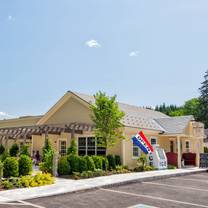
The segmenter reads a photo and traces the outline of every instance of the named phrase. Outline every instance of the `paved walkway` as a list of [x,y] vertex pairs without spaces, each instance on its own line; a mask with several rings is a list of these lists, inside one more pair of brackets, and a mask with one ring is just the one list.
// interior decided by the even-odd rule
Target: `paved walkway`
[[191,174],[205,171],[205,169],[195,168],[189,168],[185,169],[165,170],[155,171],[143,172],[133,173],[121,174],[108,176],[104,176],[95,178],[78,180],[64,179],[57,178],[55,184],[40,187],[28,188],[24,188],[4,191],[0,191],[0,203],[5,202],[24,200],[41,197],[50,196],[67,193],[96,188],[121,184],[137,181],[145,181],[154,179],[159,178],[164,178],[172,176]]

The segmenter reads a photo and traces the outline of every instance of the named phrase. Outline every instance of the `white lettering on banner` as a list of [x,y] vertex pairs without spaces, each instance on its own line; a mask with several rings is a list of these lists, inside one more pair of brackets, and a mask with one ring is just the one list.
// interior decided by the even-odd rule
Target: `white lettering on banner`
[[144,145],[148,152],[151,152],[150,148],[149,148],[142,138],[141,139],[140,135],[137,134],[137,139]]

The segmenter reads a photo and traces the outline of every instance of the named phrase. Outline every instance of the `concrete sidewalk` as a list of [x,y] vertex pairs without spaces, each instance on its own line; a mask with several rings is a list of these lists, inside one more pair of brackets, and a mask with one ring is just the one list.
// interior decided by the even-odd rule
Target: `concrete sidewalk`
[[56,178],[56,183],[52,185],[30,188],[24,188],[4,191],[0,191],[0,203],[5,202],[24,200],[41,197],[50,196],[67,193],[69,193],[97,188],[102,187],[112,186],[129,183],[146,181],[154,179],[158,179],[167,178],[173,176],[177,176],[198,173],[207,171],[206,169],[194,168],[188,168],[186,169],[163,170],[144,172],[132,173],[113,175],[109,176],[105,176],[94,178],[77,180],[65,179]]

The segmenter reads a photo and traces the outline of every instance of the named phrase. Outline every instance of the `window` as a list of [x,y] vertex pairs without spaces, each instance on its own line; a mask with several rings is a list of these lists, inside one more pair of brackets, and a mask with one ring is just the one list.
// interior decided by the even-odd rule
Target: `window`
[[78,153],[80,156],[85,155],[104,155],[102,156],[106,155],[106,148],[101,146],[100,145],[99,139],[94,137],[79,137],[78,140]]
[[151,145],[156,145],[157,143],[157,138],[151,138]]
[[141,153],[141,152],[140,148],[133,143],[133,159],[135,157],[139,157]]
[[190,151],[190,141],[186,140],[188,141],[185,141],[185,145],[186,151],[188,154]]
[[62,156],[66,155],[66,141],[62,140],[60,140],[59,143],[59,154]]

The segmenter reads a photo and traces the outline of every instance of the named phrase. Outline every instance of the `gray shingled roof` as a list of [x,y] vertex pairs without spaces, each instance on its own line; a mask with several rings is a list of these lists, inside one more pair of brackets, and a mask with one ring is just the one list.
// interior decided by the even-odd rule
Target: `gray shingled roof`
[[187,126],[191,120],[194,120],[194,117],[192,116],[178,116],[180,117],[176,117],[162,118],[154,119],[160,126],[164,128],[166,133],[171,134],[180,134],[185,133],[185,130]]
[[[125,114],[125,116],[123,120],[123,124],[126,126],[153,130],[162,131],[166,133],[184,133],[185,129],[188,125],[189,121],[193,119],[193,116],[192,116],[170,117],[160,112],[136,106],[126,104],[122,103],[118,103],[120,110],[122,110]],[[93,96],[88,95],[75,92],[71,92],[73,93],[85,101],[91,104],[94,104],[95,100]]]

